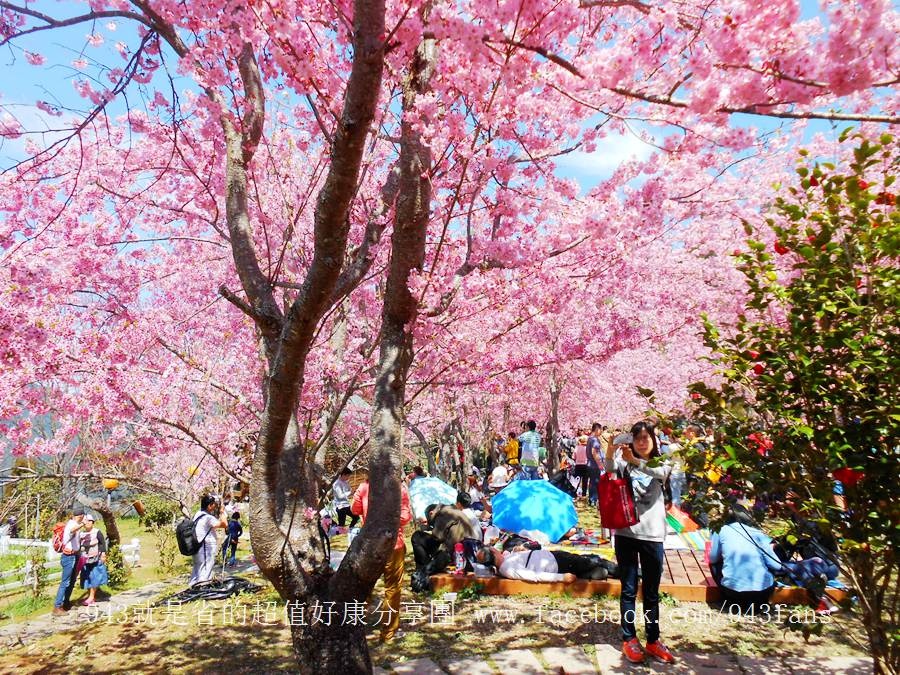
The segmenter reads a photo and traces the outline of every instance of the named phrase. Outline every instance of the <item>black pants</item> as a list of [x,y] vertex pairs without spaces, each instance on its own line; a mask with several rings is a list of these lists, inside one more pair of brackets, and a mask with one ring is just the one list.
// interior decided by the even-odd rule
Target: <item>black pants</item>
[[349,506],[337,509],[338,520],[338,524],[341,528],[345,526],[346,519],[349,515],[351,519],[349,527],[351,528],[355,527],[359,519],[359,515],[352,514]]
[[618,535],[614,539],[615,551],[621,579],[620,608],[623,641],[628,641],[636,636],[635,621],[639,562],[641,574],[643,604],[647,642],[656,642],[660,636],[659,615],[659,589],[664,563],[664,547],[662,542],[647,541]]
[[442,541],[428,532],[417,531],[410,537],[417,569],[427,569],[428,575],[443,572],[451,562],[450,555],[442,548]]
[[611,576],[617,576],[617,564],[594,555],[580,555],[562,551],[551,551],[557,563],[558,571],[561,574],[571,573],[580,579],[593,580],[604,580]]
[[724,586],[720,586],[722,602],[721,611],[731,613],[735,613],[734,607],[740,608],[741,613],[759,612],[761,605],[768,605],[773,591],[774,587],[770,587],[760,591],[747,591],[741,592],[735,591]]

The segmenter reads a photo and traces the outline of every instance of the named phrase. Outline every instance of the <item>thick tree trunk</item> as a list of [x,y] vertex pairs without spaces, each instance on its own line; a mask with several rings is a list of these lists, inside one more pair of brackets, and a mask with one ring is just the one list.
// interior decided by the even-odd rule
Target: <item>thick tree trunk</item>
[[407,421],[406,426],[416,437],[423,449],[426,459],[426,467],[428,474],[434,476],[437,472],[437,467],[435,462],[434,451],[428,440],[419,428]]
[[[401,133],[400,176],[390,266],[382,315],[382,340],[373,407],[368,515],[360,535],[355,539],[336,574],[326,579],[327,571],[308,573],[318,567],[318,533],[313,533],[315,520],[300,514],[302,537],[294,537],[294,526],[272,512],[284,497],[272,489],[282,484],[290,499],[311,498],[303,482],[310,479],[311,471],[304,464],[302,451],[286,446],[281,454],[272,445],[279,431],[277,418],[272,425],[273,402],[283,401],[291,382],[278,382],[279,364],[276,360],[261,436],[271,434],[265,441],[261,440],[253,476],[260,489],[253,512],[261,511],[264,533],[259,544],[268,568],[263,568],[283,597],[309,604],[313,593],[320,603],[334,602],[338,611],[348,603],[365,601],[393,549],[399,527],[402,424],[406,379],[412,356],[412,325],[416,317],[417,302],[407,287],[411,270],[422,268],[430,203],[430,185],[426,176],[430,166],[430,154],[413,129],[412,105],[430,77],[434,45],[417,50],[404,94],[404,116]],[[292,625],[292,638],[298,662],[303,672],[328,673],[371,672],[371,663],[362,629],[333,621],[331,625]],[[301,483],[291,490],[285,480],[299,478]],[[281,543],[281,552],[268,548],[274,543]]]
[[461,424],[458,417],[454,417],[444,428],[441,437],[441,461],[443,469],[443,478],[452,484],[454,476],[458,485],[461,475],[464,479],[463,468],[465,453],[464,451],[462,462],[458,450],[459,446],[463,445],[464,439]]
[[[255,251],[235,246],[234,236],[240,236],[245,222],[244,187],[229,182],[229,222],[236,265],[241,272],[242,284],[251,303],[250,311],[267,340],[269,367],[265,408],[254,458],[251,488],[251,543],[260,569],[284,598],[303,598],[316,576],[328,568],[315,514],[318,492],[318,473],[305,453],[295,416],[297,398],[303,382],[305,360],[321,317],[332,306],[346,252],[349,227],[348,213],[358,179],[364,146],[379,97],[384,55],[384,0],[356,0],[354,7],[354,58],[340,119],[333,137],[330,166],[316,205],[314,217],[314,255],[300,292],[273,338],[267,312],[272,296],[270,282],[256,273]],[[246,154],[239,158],[229,143],[229,161],[236,177],[241,180]],[[366,573],[352,592],[367,594],[378,575]],[[246,76],[241,78],[252,83],[255,78]]]
[[545,441],[547,449],[551,475],[559,470],[560,446],[560,441],[559,418],[558,416],[561,387],[557,379],[555,372],[551,376],[549,395],[550,393],[550,413],[546,427],[546,436]]
[[500,452],[496,442],[497,433],[493,429],[493,425],[489,424],[484,435],[485,450],[484,454],[485,460],[485,469],[489,470],[496,466],[500,460]]
[[505,402],[503,408],[501,436],[502,435],[505,441],[509,432],[514,430],[512,427],[513,424],[512,419],[512,412],[510,402]]
[[[403,116],[401,125],[400,186],[395,216],[390,263],[382,313],[382,338],[373,405],[372,430],[372,452],[370,466],[370,494],[367,520],[359,536],[354,541],[338,573],[348,566],[359,565],[358,554],[369,549],[368,559],[376,561],[378,571],[382,570],[394,546],[398,532],[401,501],[401,445],[407,374],[413,357],[413,327],[417,314],[417,300],[410,292],[408,283],[412,270],[421,270],[424,262],[425,242],[431,196],[428,174],[431,166],[430,152],[412,126],[416,121],[413,108],[417,95],[426,92],[434,64],[434,40],[426,40],[417,48],[403,94]],[[340,663],[331,672],[351,672],[365,646],[358,650],[353,642],[348,656],[338,652],[336,658],[349,659],[351,663]]]
[[[863,623],[868,637],[870,653],[874,661],[875,674],[896,675],[900,670],[900,645],[891,639],[885,613],[890,603],[898,597],[897,567],[890,552],[881,554],[891,556],[885,570],[885,561],[876,561],[870,551],[855,551],[848,556],[851,576],[859,596]],[[875,577],[882,580],[882,585]]]
[[[313,675],[330,675],[334,674],[349,675],[364,675],[372,672],[372,666],[365,635],[365,627],[342,625],[343,608],[339,608],[337,616],[330,619],[332,625],[316,624],[315,626],[298,624],[299,619],[292,624],[291,629],[293,648],[300,668],[299,673]],[[304,620],[309,624],[309,616],[305,616]]]
[[421,270],[424,263],[425,241],[430,208],[431,190],[428,176],[431,166],[430,152],[413,126],[417,121],[414,108],[416,97],[427,90],[434,64],[434,40],[425,40],[416,51],[403,93],[403,116],[401,124],[400,176],[389,269],[382,314],[382,337],[373,408],[372,433],[371,489],[381,498],[370,502],[370,517],[359,538],[364,546],[369,525],[391,526],[395,534],[399,521],[402,424],[407,374],[413,357],[412,342],[412,327],[417,315],[417,300],[409,290],[409,280],[412,270]]
[[439,475],[438,464],[440,460],[440,445],[432,441],[426,444],[426,456],[427,464],[426,468],[429,476],[435,476]]
[[[219,292],[253,318],[262,336],[267,365],[263,413],[253,461],[251,485],[251,544],[261,571],[284,599],[308,605],[315,596],[322,603],[343,603],[367,598],[389,553],[354,546],[338,573],[332,575],[318,523],[316,508],[321,471],[303,445],[295,407],[303,384],[306,359],[323,316],[345,291],[349,292],[371,263],[371,256],[364,256],[344,270],[350,221],[348,215],[358,182],[363,153],[380,94],[384,57],[384,0],[355,0],[353,10],[353,64],[345,92],[342,112],[333,133],[329,167],[314,210],[314,255],[295,301],[283,314],[274,297],[271,280],[261,271],[254,247],[248,207],[248,170],[264,121],[264,99],[256,60],[248,45],[241,52],[239,63],[246,101],[240,131],[229,114],[222,117],[227,153],[226,182],[226,207],[232,253],[247,301],[222,288]],[[312,629],[294,626],[294,644],[300,668],[305,672],[365,672],[371,669],[366,656],[353,668],[329,668],[326,664],[347,647],[347,636],[340,626],[320,626]],[[351,640],[357,655],[365,653],[365,643],[357,636]],[[218,94],[207,92],[216,101]]]

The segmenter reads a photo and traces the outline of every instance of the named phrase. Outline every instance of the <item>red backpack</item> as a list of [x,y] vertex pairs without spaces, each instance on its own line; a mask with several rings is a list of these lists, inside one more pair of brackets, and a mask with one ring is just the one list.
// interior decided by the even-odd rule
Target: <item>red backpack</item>
[[52,539],[52,547],[55,552],[62,553],[65,548],[65,543],[63,539],[66,525],[66,522],[57,522],[53,528]]

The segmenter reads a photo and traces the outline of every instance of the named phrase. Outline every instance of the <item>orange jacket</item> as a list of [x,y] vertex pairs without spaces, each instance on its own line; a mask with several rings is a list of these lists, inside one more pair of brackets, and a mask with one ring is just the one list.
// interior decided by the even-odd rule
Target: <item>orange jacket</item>
[[[412,514],[407,486],[401,482],[401,496],[400,523],[397,541],[395,545],[395,550],[400,549],[405,547],[403,528],[412,520]],[[365,481],[358,486],[353,496],[350,507],[351,513],[361,516],[365,523],[368,509],[369,482]]]

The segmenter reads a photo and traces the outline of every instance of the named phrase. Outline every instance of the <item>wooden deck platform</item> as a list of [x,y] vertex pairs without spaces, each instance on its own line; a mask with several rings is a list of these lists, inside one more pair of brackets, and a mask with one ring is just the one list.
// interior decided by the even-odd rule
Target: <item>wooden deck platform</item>
[[[476,577],[472,574],[461,576],[450,574],[440,574],[431,577],[433,589],[437,591],[458,591],[475,583],[481,584],[485,595],[511,595],[542,596],[565,593],[574,597],[590,597],[597,594],[616,596],[620,595],[621,585],[618,580],[596,581],[578,580],[570,584],[561,582],[551,583],[535,583],[495,577]],[[665,558],[665,566],[659,590],[681,601],[715,603],[720,600],[720,592],[705,563],[703,553],[692,550],[667,550]],[[797,587],[776,588],[771,601],[774,604],[805,604],[809,601],[805,589]],[[827,589],[828,595],[838,602],[847,594],[842,591]]]

